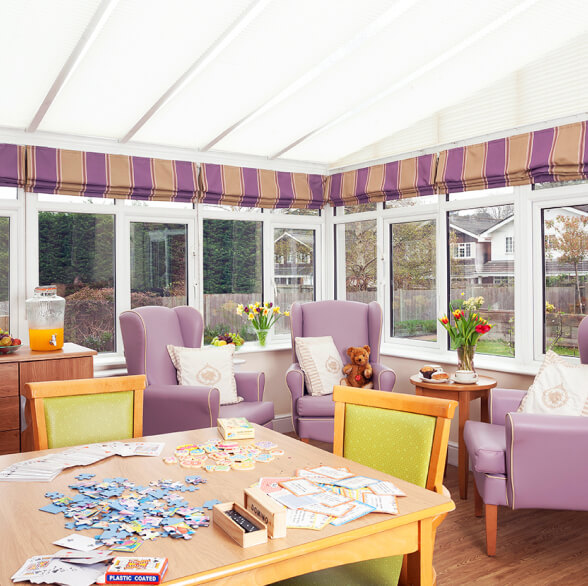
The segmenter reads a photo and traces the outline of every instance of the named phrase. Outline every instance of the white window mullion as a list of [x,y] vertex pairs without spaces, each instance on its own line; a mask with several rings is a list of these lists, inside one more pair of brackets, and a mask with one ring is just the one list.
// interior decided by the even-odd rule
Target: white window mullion
[[127,215],[123,200],[117,200],[113,210],[115,217],[115,272],[114,276],[115,284],[115,314],[116,348],[118,353],[122,354],[124,350],[118,317],[122,312],[131,309],[131,286],[130,243],[130,221]]

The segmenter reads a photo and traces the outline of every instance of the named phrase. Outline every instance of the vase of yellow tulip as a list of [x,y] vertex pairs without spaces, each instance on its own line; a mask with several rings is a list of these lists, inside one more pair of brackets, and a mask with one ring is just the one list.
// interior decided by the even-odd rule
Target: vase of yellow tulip
[[280,306],[273,306],[272,302],[256,302],[248,305],[239,304],[236,311],[238,315],[243,315],[247,317],[257,336],[260,346],[265,346],[271,327],[283,316],[289,316],[289,311],[281,312]]

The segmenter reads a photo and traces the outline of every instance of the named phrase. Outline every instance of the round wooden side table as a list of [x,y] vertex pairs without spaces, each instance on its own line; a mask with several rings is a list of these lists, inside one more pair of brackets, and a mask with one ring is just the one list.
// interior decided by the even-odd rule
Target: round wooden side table
[[427,382],[423,381],[419,375],[410,376],[410,381],[415,387],[416,394],[431,397],[458,401],[459,407],[458,461],[458,466],[460,498],[467,499],[467,492],[469,465],[467,449],[463,437],[465,423],[469,418],[470,401],[481,398],[481,421],[488,422],[488,402],[489,390],[497,386],[497,381],[489,377],[479,377],[476,383],[466,384],[451,382],[441,382],[437,381]]

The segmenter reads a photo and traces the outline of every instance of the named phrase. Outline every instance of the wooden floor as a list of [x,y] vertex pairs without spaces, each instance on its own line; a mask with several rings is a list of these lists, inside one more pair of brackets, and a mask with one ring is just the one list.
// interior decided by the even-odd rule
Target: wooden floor
[[[492,559],[485,554],[484,518],[475,518],[472,480],[470,475],[469,500],[460,500],[458,486],[457,467],[448,466],[444,484],[450,491],[456,504],[456,510],[449,514],[438,530],[434,558],[438,586],[467,585],[471,584],[516,586],[537,585],[588,585],[588,512],[529,510],[512,511],[503,507],[499,507],[498,526],[497,555]],[[316,446],[331,451],[331,445],[311,441]]]

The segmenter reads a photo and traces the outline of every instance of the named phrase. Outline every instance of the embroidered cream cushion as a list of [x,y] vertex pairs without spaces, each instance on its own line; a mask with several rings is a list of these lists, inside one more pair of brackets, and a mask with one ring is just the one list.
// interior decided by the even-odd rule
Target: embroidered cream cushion
[[569,415],[581,415],[588,416],[588,365],[573,363],[561,357],[552,351],[548,351],[533,383],[522,401],[518,411],[527,413]]
[[169,345],[167,347],[171,359],[177,371],[177,379],[179,385],[216,387],[220,393],[220,405],[226,405],[240,403],[243,399],[237,395],[233,358],[234,345],[219,346],[206,346],[202,348],[188,348]]
[[331,336],[323,337],[299,337],[295,338],[296,353],[300,366],[304,373],[307,391],[313,396],[332,394],[334,385],[338,385],[344,376],[342,372],[343,364],[339,353]]

